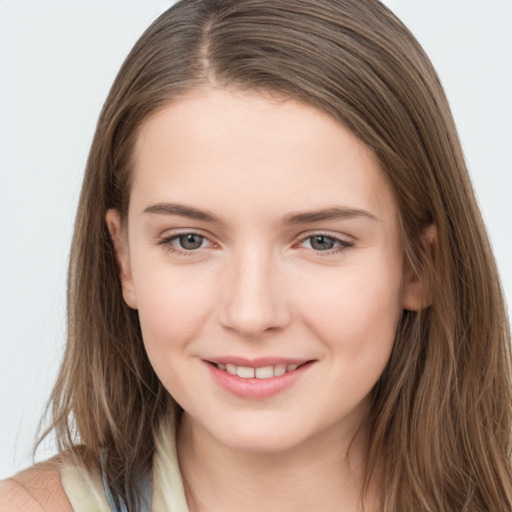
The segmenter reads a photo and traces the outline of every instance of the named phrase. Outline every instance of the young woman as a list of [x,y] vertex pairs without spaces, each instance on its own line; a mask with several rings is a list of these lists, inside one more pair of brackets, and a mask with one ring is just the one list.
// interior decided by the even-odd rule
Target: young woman
[[90,153],[76,221],[69,275],[69,335],[65,358],[49,405],[53,417],[47,433],[56,433],[61,456],[3,482],[0,510],[256,511],[506,511],[512,508],[510,335],[497,272],[444,93],[429,60],[408,30],[377,0],[182,0],[161,16],[139,40],[122,67],[104,107]]

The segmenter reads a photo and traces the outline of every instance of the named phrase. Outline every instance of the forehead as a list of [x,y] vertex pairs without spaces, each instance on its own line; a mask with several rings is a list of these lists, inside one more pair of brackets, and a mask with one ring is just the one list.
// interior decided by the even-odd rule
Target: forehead
[[252,93],[220,89],[205,89],[185,96],[161,109],[144,122],[137,138],[134,155],[134,172],[131,202],[140,210],[146,207],[145,202],[172,201],[183,202],[198,201],[211,210],[220,207],[224,210],[254,210],[267,213],[305,208],[320,208],[328,203],[369,210],[377,216],[396,214],[391,190],[374,154],[342,125],[325,113],[292,99],[283,99]]

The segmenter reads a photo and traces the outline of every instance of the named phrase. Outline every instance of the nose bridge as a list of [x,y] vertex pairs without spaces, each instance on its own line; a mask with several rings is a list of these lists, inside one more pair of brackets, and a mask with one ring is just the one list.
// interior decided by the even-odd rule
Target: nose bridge
[[221,316],[223,325],[246,336],[254,336],[269,330],[282,328],[288,323],[290,315],[283,285],[283,277],[279,267],[279,261],[273,253],[267,249],[252,245],[244,248],[234,254],[226,270],[224,299],[221,305]]

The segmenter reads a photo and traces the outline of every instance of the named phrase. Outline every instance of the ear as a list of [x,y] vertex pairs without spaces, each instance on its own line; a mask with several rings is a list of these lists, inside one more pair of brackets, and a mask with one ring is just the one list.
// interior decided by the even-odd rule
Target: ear
[[137,309],[137,304],[136,297],[132,275],[129,254],[126,245],[126,237],[122,232],[122,225],[120,216],[118,211],[114,209],[108,209],[106,216],[106,223],[111,236],[112,242],[114,247],[115,255],[122,287],[123,297],[127,305],[133,309]]
[[[405,271],[402,301],[403,309],[411,311],[419,311],[424,309],[431,304],[431,294],[421,276],[416,275],[413,269],[409,268]],[[421,239],[426,251],[431,251],[433,243],[437,237],[437,229],[435,225],[430,225],[422,230]]]

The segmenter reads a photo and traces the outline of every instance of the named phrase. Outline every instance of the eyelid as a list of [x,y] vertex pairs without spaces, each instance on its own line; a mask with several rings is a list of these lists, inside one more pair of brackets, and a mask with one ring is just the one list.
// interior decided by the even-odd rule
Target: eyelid
[[326,231],[311,231],[313,232],[305,233],[301,234],[300,238],[293,246],[297,246],[301,244],[307,240],[311,238],[318,237],[323,237],[331,239],[335,241],[338,245],[334,248],[322,251],[308,248],[303,248],[313,252],[319,255],[330,255],[338,253],[350,248],[354,246],[354,240],[350,237]]
[[[211,246],[218,246],[218,244],[209,236],[200,230],[195,229],[182,229],[174,231],[170,234],[161,236],[156,240],[156,244],[165,248],[172,253],[185,256],[191,256],[200,251],[200,249],[204,249]],[[172,244],[173,241],[185,235],[195,235],[209,242],[209,246],[191,250],[181,249]]]

